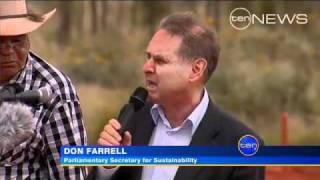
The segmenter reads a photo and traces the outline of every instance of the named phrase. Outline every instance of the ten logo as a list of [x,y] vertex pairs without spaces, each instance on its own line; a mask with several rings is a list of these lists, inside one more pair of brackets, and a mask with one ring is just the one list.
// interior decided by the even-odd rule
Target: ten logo
[[236,8],[231,11],[229,18],[230,25],[234,28],[238,30],[242,30],[246,29],[252,24],[258,23],[267,25],[276,24],[297,24],[301,25],[309,23],[308,22],[308,15],[306,14],[291,14],[293,15],[286,14],[282,15],[278,13],[264,13],[260,15],[260,16],[250,12],[248,9],[240,7],[241,8]]
[[251,135],[245,135],[241,137],[238,142],[238,149],[240,152],[242,154],[246,156],[251,156],[256,154],[257,153],[259,148],[259,144],[258,139]]

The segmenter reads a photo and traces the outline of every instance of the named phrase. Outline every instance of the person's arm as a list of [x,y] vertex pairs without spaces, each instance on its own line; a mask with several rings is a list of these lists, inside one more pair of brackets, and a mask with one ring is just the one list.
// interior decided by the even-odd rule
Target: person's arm
[[48,120],[43,127],[42,133],[44,137],[44,146],[45,148],[43,156],[47,159],[47,166],[50,178],[51,179],[85,179],[88,170],[84,167],[76,167],[66,166],[62,167],[60,164],[60,147],[63,145],[86,145],[87,142],[86,135],[82,119],[82,113],[80,107],[79,101],[69,101],[67,102],[60,102],[56,104]]
[[[132,142],[132,137],[131,135],[127,130],[122,138],[118,131],[121,127],[121,124],[115,119],[111,119],[104,127],[103,131],[100,134],[100,138],[99,136],[98,143],[99,145],[108,146],[117,146],[121,145],[130,146]],[[94,167],[90,173],[89,174],[87,180],[110,180],[115,173],[120,167],[121,166],[106,166],[104,167]]]

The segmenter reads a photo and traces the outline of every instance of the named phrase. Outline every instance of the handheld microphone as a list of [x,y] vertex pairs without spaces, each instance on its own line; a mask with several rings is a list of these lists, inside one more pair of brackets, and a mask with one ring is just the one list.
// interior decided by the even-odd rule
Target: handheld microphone
[[124,105],[119,114],[118,119],[121,125],[121,129],[119,131],[120,135],[122,136],[124,132],[128,129],[128,125],[129,121],[134,113],[139,110],[143,107],[147,98],[148,94],[147,90],[141,87],[137,87],[131,96],[128,104]]
[[[128,128],[129,121],[134,113],[139,110],[143,107],[147,98],[148,94],[147,90],[141,87],[139,87],[135,89],[135,90],[132,94],[129,99],[129,103],[123,106],[119,114],[118,119],[121,125],[121,127],[119,131],[118,131],[121,136],[123,136],[124,133]],[[104,172],[96,166],[95,166],[88,176],[87,179],[88,180],[98,179],[102,177],[105,177]]]
[[16,94],[12,93],[0,93],[0,102],[17,102],[15,101],[26,103],[24,104],[32,105],[45,104],[51,101],[51,90],[47,88],[41,88],[37,90],[32,90],[21,92]]
[[0,154],[12,149],[16,146],[25,141],[29,138],[34,134],[35,124],[33,120],[33,114],[31,111],[31,107],[20,103],[9,103],[5,102],[0,105]]

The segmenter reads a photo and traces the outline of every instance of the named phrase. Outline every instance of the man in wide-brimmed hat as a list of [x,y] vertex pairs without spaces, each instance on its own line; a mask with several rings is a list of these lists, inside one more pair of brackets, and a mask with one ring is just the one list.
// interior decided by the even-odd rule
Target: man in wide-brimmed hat
[[0,90],[9,87],[19,87],[16,92],[21,91],[36,90],[44,87],[49,88],[52,93],[52,98],[49,104],[33,106],[31,107],[34,114],[33,120],[36,125],[32,136],[14,147],[0,154],[0,179],[83,179],[86,175],[86,169],[82,167],[62,167],[60,164],[60,157],[59,152],[62,145],[86,145],[86,134],[82,119],[82,115],[79,100],[74,87],[69,78],[44,60],[30,51],[30,42],[28,36],[29,33],[34,31],[44,24],[55,12],[55,9],[48,13],[41,16],[31,13],[27,7],[25,0],[0,0]]

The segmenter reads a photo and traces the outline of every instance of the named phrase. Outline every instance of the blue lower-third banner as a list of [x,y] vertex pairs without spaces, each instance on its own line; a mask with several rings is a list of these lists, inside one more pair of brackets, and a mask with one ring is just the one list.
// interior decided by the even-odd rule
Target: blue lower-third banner
[[61,161],[61,165],[68,166],[103,166],[110,165],[133,166],[156,165],[171,165],[194,166],[209,166],[244,165],[309,165],[311,166],[320,165],[320,146],[263,146],[259,147],[254,145],[254,143],[248,141],[237,146],[64,146],[60,148]]

